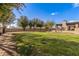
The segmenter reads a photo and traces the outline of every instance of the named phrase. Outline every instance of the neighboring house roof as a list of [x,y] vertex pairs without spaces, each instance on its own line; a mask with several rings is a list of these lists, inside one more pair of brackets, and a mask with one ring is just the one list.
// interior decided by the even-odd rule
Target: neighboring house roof
[[67,23],[67,25],[78,24],[79,24],[79,22],[71,22]]
[[[70,25],[79,24],[79,22],[68,22],[65,24]],[[61,26],[63,24],[61,23],[59,24],[55,24]]]

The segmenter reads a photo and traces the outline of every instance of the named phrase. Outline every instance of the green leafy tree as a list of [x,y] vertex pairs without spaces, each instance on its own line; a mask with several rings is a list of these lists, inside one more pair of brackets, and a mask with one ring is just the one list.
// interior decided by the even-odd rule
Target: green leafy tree
[[48,20],[45,24],[45,28],[49,30],[51,30],[53,25],[56,23],[49,21]]
[[12,23],[15,19],[15,15],[11,12],[7,13],[7,14],[2,16],[0,19],[0,21],[2,24],[3,29],[2,33],[5,33],[6,31],[6,26]]
[[30,19],[29,24],[30,30],[33,26],[34,28],[34,24],[32,20],[31,21]]
[[24,32],[26,28],[27,25],[28,27],[28,22],[29,22],[27,17],[25,16],[21,16],[19,20],[18,18],[18,25],[23,28]]
[[34,27],[32,28],[40,27],[40,30],[42,26],[43,28],[44,22],[43,21],[37,18],[33,18],[35,19],[29,21],[29,24],[30,28]]
[[43,28],[44,22],[40,20],[39,19],[36,25],[38,27],[40,27],[40,31],[42,26]]
[[16,3],[11,4],[7,3],[1,3],[0,6],[0,23],[2,23],[3,27],[2,33],[5,33],[6,25],[6,23],[11,23],[12,19],[13,21],[14,15],[12,11],[15,7],[19,12],[19,8],[20,10],[21,8],[24,4],[18,3],[20,4]]
[[38,22],[38,18],[34,18],[33,20],[32,18],[32,26],[35,30],[36,27]]

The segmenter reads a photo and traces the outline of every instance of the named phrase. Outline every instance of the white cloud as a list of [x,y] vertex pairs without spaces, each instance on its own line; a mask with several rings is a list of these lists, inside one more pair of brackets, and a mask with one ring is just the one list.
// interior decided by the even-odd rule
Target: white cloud
[[51,14],[51,15],[55,15],[58,14],[54,12],[52,13]]
[[79,3],[75,3],[74,2],[73,7],[79,7]]

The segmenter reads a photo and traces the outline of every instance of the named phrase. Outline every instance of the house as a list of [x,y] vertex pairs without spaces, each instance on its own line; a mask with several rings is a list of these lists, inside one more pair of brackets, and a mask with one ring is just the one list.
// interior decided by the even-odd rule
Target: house
[[61,30],[68,31],[79,31],[79,22],[69,22],[65,21],[59,24],[56,24],[56,27],[59,28],[59,27],[63,29]]

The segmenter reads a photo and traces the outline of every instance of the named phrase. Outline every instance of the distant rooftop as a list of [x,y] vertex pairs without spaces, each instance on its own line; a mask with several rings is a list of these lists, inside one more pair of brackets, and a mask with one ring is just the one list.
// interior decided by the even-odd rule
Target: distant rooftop
[[68,23],[77,22],[79,22],[79,20],[72,20],[68,21]]
[[[79,20],[71,20],[66,22],[68,23],[66,24],[74,24],[79,23]],[[62,23],[57,23],[57,25],[62,25]]]

